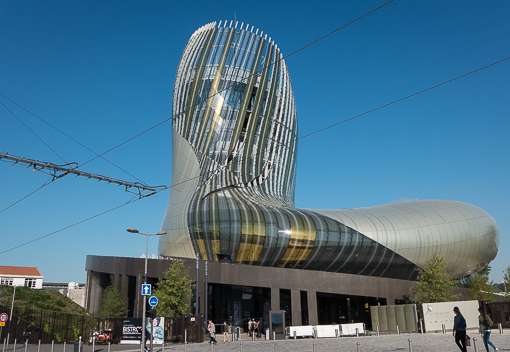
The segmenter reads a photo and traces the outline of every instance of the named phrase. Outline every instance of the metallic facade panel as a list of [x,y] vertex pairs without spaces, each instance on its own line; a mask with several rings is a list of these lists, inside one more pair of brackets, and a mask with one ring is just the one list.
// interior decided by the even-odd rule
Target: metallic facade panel
[[416,266],[423,266],[434,252],[445,257],[449,263],[448,271],[455,277],[467,275],[482,267],[495,257],[499,242],[499,234],[496,223],[486,212],[469,204],[446,201],[419,201],[356,209],[316,210],[294,208],[297,144],[297,110],[287,65],[279,49],[266,35],[240,28],[217,25],[213,22],[202,27],[192,35],[183,53],[175,79],[173,103],[173,156],[172,187],[162,227],[168,234],[160,238],[159,254],[193,258],[198,254],[200,258],[211,261],[227,256],[235,263],[344,273],[404,279],[416,278]]

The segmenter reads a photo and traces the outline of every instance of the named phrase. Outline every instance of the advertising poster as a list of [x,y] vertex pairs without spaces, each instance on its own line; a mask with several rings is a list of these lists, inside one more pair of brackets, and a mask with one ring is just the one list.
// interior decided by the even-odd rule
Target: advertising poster
[[[163,344],[164,338],[164,317],[158,317],[153,319],[153,344]],[[151,331],[150,318],[146,318],[146,336],[149,344]]]
[[122,326],[122,335],[120,343],[123,344],[140,344],[142,332],[142,318],[127,318],[123,319]]

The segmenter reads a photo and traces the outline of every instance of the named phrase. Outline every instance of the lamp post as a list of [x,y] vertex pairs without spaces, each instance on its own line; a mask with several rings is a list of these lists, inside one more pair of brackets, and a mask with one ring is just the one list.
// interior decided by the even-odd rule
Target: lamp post
[[[155,234],[145,233],[143,233],[139,232],[136,228],[130,228],[126,230],[131,233],[136,233],[147,236],[146,237],[146,248],[145,263],[144,280],[144,284],[148,283],[147,282],[147,267],[148,247],[148,240],[149,236],[159,236],[164,235],[167,233],[165,231],[161,231]],[[146,326],[145,322],[146,308],[146,296],[144,296],[142,301],[143,301],[142,325],[142,329],[141,352],[145,351],[144,350],[145,342],[145,332]]]
[[13,285],[14,289],[13,291],[13,295],[11,309],[9,318],[9,322],[7,338],[7,347],[8,347],[10,335],[12,319],[14,303],[15,299],[16,285]]

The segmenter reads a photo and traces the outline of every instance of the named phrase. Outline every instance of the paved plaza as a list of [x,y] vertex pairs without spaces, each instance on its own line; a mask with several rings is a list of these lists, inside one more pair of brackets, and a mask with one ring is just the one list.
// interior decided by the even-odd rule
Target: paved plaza
[[[405,352],[409,351],[418,352],[428,351],[433,352],[455,352],[460,351],[456,345],[451,332],[444,334],[440,333],[388,335],[332,338],[285,340],[270,341],[260,340],[255,341],[245,340],[225,344],[222,342],[223,336],[218,335],[218,345],[211,345],[207,343],[181,344],[166,344],[164,350],[170,352],[284,352],[383,352],[396,351]],[[494,329],[490,340],[502,351],[510,351],[510,334],[501,334]],[[110,352],[119,352],[140,351],[134,345],[111,345]],[[84,345],[82,352],[104,352],[108,352],[108,346],[96,345],[94,351],[91,345]],[[35,345],[29,345],[26,352],[51,352],[51,345],[43,345],[39,348]],[[477,338],[476,345],[476,351],[480,352],[485,351],[480,335],[474,331],[468,335]],[[54,345],[53,352],[63,352],[63,344]],[[74,344],[66,345],[66,352],[74,352]],[[21,345],[16,346],[16,352],[24,352],[25,348]],[[154,345],[154,352],[163,352],[161,346]],[[4,352],[14,352],[12,343]],[[472,338],[472,344],[467,351],[475,351],[475,346]],[[409,338],[412,345],[410,350]]]

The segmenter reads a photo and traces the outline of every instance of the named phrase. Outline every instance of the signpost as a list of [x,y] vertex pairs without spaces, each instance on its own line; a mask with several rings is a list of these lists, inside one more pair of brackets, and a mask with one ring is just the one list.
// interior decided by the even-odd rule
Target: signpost
[[0,315],[0,336],[2,336],[3,330],[3,326],[5,326],[5,322],[8,320],[8,316],[7,313],[3,313],[1,314]]
[[149,299],[149,304],[151,307],[155,307],[158,303],[158,301],[157,297],[153,296],[152,295]]
[[142,284],[142,295],[145,296],[150,296],[151,294],[151,284]]
[[0,314],[0,326],[5,326],[5,323],[8,319],[8,315],[7,313],[4,313]]

